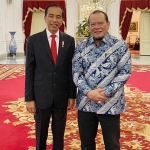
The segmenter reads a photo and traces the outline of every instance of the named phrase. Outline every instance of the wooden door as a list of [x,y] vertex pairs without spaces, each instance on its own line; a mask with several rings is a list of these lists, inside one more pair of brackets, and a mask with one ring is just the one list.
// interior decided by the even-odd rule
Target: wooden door
[[140,55],[150,55],[150,13],[141,13],[140,26]]

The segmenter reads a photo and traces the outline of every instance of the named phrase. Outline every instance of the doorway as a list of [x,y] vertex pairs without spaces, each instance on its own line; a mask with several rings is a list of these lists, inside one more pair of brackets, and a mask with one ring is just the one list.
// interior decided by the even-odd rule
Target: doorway
[[133,13],[131,21],[128,32],[126,40],[127,43],[131,54],[140,54],[140,23],[141,15],[141,11],[133,11]]

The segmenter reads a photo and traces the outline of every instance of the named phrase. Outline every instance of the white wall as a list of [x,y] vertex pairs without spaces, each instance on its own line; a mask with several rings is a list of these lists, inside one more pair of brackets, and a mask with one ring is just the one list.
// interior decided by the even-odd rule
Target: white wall
[[70,34],[71,36],[75,37],[76,32],[77,30],[78,16],[78,5],[76,1],[77,0],[66,0],[66,7],[67,11],[66,9],[67,17],[67,28],[66,33]]
[[117,37],[117,38],[121,38],[119,27],[119,21],[120,7],[120,0],[117,0],[111,4],[109,8],[108,6],[107,12],[110,23],[110,27],[109,32],[110,34]]
[[6,6],[6,2],[4,0],[0,0],[0,55],[6,54],[6,42],[5,38],[6,40],[5,35],[5,19],[4,14],[5,16],[4,11]]
[[9,54],[9,48],[8,50],[10,40],[11,38],[9,31],[16,31],[15,38],[15,39],[17,46],[17,53],[24,53],[23,47],[24,43],[24,35],[22,31],[22,6],[23,0],[12,0],[12,3],[8,5],[6,0],[0,0],[0,9],[1,13],[0,22],[1,22],[0,29],[3,29],[0,32],[2,36],[0,36],[0,55],[7,55],[8,52]]
[[9,31],[16,31],[15,35],[14,35],[17,46],[17,53],[22,53],[24,52],[23,48],[24,40],[24,35],[22,31],[22,10],[23,10],[22,8],[23,0],[12,0],[12,4],[7,4],[6,7],[7,11],[4,12],[7,12],[7,19],[5,20],[6,22],[5,21],[6,28],[5,32],[6,36],[7,48],[6,50],[9,54],[9,50],[8,48],[11,37]]
[[[17,44],[17,53],[24,53],[24,48],[23,50],[24,42],[24,34],[22,31],[22,20],[23,0],[12,0],[12,3],[7,5],[6,0],[0,0],[0,55],[7,55],[5,54],[9,53],[8,46],[10,41],[11,35],[10,37],[9,31],[16,31],[15,38],[15,40]],[[66,9],[67,15],[67,28],[66,33],[70,34],[71,36],[75,37],[75,35],[77,30],[78,16],[78,5],[76,1],[77,0],[64,0],[66,1],[66,5],[67,11]],[[109,19],[111,23],[110,30],[110,34],[111,34],[119,38],[120,37],[119,30],[119,18],[120,4],[120,0],[116,0],[116,2],[112,3],[108,10],[107,9]]]

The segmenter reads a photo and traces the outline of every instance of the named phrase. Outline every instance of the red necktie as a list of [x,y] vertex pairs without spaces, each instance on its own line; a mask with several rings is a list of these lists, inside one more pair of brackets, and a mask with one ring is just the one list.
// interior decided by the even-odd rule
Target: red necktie
[[51,50],[54,62],[56,65],[57,53],[56,43],[55,39],[56,35],[51,35],[52,38],[51,43]]

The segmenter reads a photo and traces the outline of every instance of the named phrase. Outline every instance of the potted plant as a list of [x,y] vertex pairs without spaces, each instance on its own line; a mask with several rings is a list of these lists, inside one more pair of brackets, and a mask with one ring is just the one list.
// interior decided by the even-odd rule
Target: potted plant
[[90,35],[89,29],[88,26],[88,21],[85,17],[85,19],[82,19],[78,22],[76,35],[78,36],[76,37],[89,37]]

